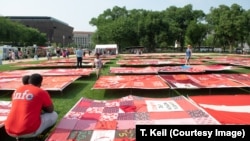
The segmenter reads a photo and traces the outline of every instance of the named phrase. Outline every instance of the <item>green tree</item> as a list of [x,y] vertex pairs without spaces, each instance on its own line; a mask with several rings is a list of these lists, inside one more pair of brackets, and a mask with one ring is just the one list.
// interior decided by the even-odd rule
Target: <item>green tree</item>
[[0,17],[0,42],[4,43],[2,44],[16,45],[14,46],[27,45],[31,45],[35,44],[40,45],[44,45],[46,42],[46,38],[45,34],[40,32],[36,29],[27,27],[20,23],[16,22],[14,22],[6,18],[2,17]]
[[189,44],[192,44],[195,48],[195,46],[199,46],[200,47],[203,41],[203,40],[207,34],[207,28],[206,24],[198,23],[195,22],[197,21],[191,21],[189,25],[186,32],[186,40],[185,42]]
[[210,12],[207,16],[207,21],[213,28],[213,35],[214,33],[216,39],[221,41],[220,42],[225,46],[229,46],[229,51],[231,52],[233,51],[233,47],[237,45],[237,43],[242,42],[243,38],[243,37],[247,36],[247,31],[246,33],[247,28],[246,25],[247,23],[246,18],[244,14],[245,13],[244,9],[240,6],[236,4],[232,4],[231,8],[225,5],[221,5],[217,8],[212,8],[211,7]]

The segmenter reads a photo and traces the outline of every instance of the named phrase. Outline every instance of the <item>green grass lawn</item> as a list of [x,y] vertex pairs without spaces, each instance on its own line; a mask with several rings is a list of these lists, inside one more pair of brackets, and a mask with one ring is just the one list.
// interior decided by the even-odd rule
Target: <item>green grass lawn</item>
[[[109,90],[96,90],[92,89],[93,86],[96,80],[96,76],[93,72],[91,75],[80,78],[71,84],[67,87],[61,92],[57,92],[49,91],[53,100],[55,108],[59,115],[58,123],[62,118],[76,103],[81,97],[92,99],[101,100],[113,99],[123,97],[130,94],[139,96],[152,97],[168,97],[180,95],[204,94],[228,93],[249,93],[249,91],[244,89],[227,89],[225,92],[225,89],[215,89],[211,90],[211,89],[188,90],[167,90],[169,89],[161,90],[153,90],[131,89]],[[106,64],[102,72],[102,75],[109,75],[109,68],[112,66],[117,66],[116,63],[118,58]],[[13,91],[0,91],[0,100],[11,100],[11,95]],[[16,140],[6,135],[3,127],[0,131],[0,141],[12,141]],[[0,71],[12,70],[17,69],[21,68],[12,67],[12,64],[0,65]],[[250,72],[248,68],[243,68],[232,71],[226,71],[226,73],[243,73]],[[41,61],[32,61],[32,63],[38,63]]]

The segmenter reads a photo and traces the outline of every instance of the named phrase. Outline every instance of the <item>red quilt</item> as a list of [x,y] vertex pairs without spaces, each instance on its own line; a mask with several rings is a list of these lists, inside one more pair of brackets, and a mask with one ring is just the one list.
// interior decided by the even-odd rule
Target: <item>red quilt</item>
[[246,85],[241,83],[236,82],[231,79],[230,80],[227,76],[226,78],[225,75],[230,75],[232,74],[227,74],[223,75],[219,74],[199,74],[195,75],[183,74],[177,74],[175,75],[160,75],[161,78],[171,86],[171,88],[176,89],[180,88],[183,89],[187,89],[206,88],[222,88],[241,87],[246,87]]
[[150,98],[131,96],[131,95],[119,99],[103,101],[81,98],[74,106],[62,119],[56,126],[54,130],[46,140],[47,141],[73,141],[78,140],[95,141],[99,140],[118,141],[130,141],[135,140],[135,125],[140,124],[165,124],[163,125],[175,124],[221,124],[208,114],[202,109],[193,104],[183,96],[179,96],[170,98]]
[[189,98],[202,108],[204,109],[221,123],[224,124],[250,124],[250,95],[238,94],[236,95],[210,95],[194,96],[190,96]]
[[158,69],[157,67],[153,67],[149,66],[150,67],[138,67],[140,68],[136,67],[110,67],[110,73],[117,74],[156,74],[158,73]]
[[[13,66],[22,67],[30,67],[35,68],[40,67],[38,68],[43,67],[55,67],[59,68],[60,67],[76,67],[76,63],[69,63],[71,62],[63,63],[49,63],[43,62],[45,63],[35,64],[27,64],[29,63],[25,64],[16,64]],[[90,67],[92,66],[92,62],[88,62],[86,63],[82,63],[82,66],[86,66]]]
[[0,128],[4,126],[4,121],[6,120],[11,107],[11,101],[0,101]]
[[121,76],[118,75],[114,76],[102,76],[97,80],[96,81],[93,87],[93,89],[125,89],[129,88],[140,89],[167,89],[170,87],[157,75],[119,75]]
[[247,74],[229,74],[231,75],[225,74],[221,74],[221,75],[230,79],[233,81],[243,84],[247,87],[250,87],[250,74],[249,73]]
[[24,75],[30,75],[34,73],[38,73],[44,76],[67,76],[71,75],[84,76],[89,76],[94,70],[91,68],[72,69],[67,69],[60,68],[56,69],[37,69],[31,70],[33,69],[25,70],[20,70],[6,71],[0,72],[0,78],[20,77],[22,77]]
[[[43,79],[42,85],[41,87],[46,90],[57,91],[61,91],[70,84],[82,76],[44,76]],[[22,83],[21,77],[12,77],[10,78],[0,78],[0,90],[14,90],[19,87]]]

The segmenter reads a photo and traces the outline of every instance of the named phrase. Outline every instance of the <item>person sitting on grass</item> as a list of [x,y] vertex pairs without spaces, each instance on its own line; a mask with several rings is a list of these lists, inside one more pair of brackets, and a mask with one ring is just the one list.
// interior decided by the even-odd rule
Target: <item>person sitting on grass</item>
[[94,58],[93,67],[95,68],[97,79],[98,79],[101,73],[101,70],[103,65],[102,61],[100,57],[100,54],[98,53],[96,53],[96,58]]
[[29,81],[30,75],[25,75],[22,77],[22,81],[23,85],[25,85],[29,84]]
[[57,122],[58,114],[54,110],[52,99],[47,91],[40,88],[42,84],[43,78],[40,74],[35,73],[35,74],[30,75],[29,84],[23,85],[16,89],[12,95],[12,105],[9,113],[7,118],[5,122],[5,127],[6,133],[12,137],[19,138],[29,138],[36,137],[42,133],[46,129],[53,126]]

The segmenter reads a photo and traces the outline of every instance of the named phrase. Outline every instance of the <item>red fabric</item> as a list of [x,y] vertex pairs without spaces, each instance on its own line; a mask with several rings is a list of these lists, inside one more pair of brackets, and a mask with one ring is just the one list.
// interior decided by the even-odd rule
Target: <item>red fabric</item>
[[13,93],[12,98],[12,106],[9,114],[6,121],[5,122],[5,127],[7,132],[11,134],[20,135],[31,133],[36,131],[40,125],[41,121],[41,118],[40,118],[42,107],[47,107],[51,105],[52,103],[50,96],[47,91],[45,91],[38,87],[36,87],[32,85],[24,85],[19,88]]
[[96,125],[95,129],[102,129],[111,130],[115,130],[117,126],[117,121],[98,121]]
[[242,113],[230,112],[218,111],[206,108],[202,108],[204,109],[211,115],[216,119],[222,124],[250,124],[250,113]]
[[135,112],[136,110],[136,106],[120,106],[121,109],[125,112]]
[[[71,140],[67,140],[67,139],[70,134],[70,130],[60,129],[56,129],[58,130],[55,130],[50,134],[48,139],[45,141],[67,141],[65,140],[69,141]],[[74,140],[73,138],[72,141]]]
[[[198,104],[203,104],[220,105],[233,106],[237,106],[250,105],[250,95],[207,95],[205,96],[191,96],[190,98],[195,102]],[[231,112],[223,111],[219,111],[207,108],[201,107],[204,109],[211,115],[216,119],[222,124],[250,124],[250,113]]]
[[98,113],[84,113],[84,114],[81,119],[84,120],[92,119],[93,120],[99,120],[99,119],[101,115]]
[[250,105],[250,95],[202,95],[200,96],[190,96],[191,99],[198,103],[207,104],[211,104],[218,105],[216,104],[227,105]]

